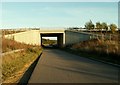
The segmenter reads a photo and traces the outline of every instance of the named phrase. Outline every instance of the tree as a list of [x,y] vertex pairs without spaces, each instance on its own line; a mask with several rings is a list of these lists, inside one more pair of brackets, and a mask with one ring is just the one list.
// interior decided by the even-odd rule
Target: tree
[[114,24],[110,24],[110,26],[109,26],[111,30],[112,33],[115,33],[115,31],[117,28],[118,27]]
[[102,24],[100,22],[96,22],[96,28],[101,31],[101,35],[102,33]]
[[102,26],[100,22],[96,22],[96,29],[101,30],[102,28]]
[[86,22],[85,27],[85,28],[89,30],[94,29],[94,25],[91,20],[88,22]]
[[108,30],[108,26],[107,23],[104,22],[100,25],[102,25],[102,29],[105,29],[107,33]]

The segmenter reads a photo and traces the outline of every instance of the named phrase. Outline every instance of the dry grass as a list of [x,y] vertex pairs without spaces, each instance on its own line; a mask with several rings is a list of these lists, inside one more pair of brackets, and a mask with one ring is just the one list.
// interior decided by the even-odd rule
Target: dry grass
[[120,44],[119,45],[118,41],[104,40],[105,41],[102,40],[94,39],[92,40],[86,41],[79,43],[76,44],[71,47],[74,49],[75,49],[87,51],[93,51],[97,52],[95,51],[102,53],[103,52],[108,53],[106,54],[112,53],[120,55],[120,48],[119,50]]
[[6,52],[18,49],[26,49],[31,47],[35,47],[35,46],[22,43],[17,42],[13,40],[2,38],[2,51],[3,53]]
[[38,57],[41,52],[41,49],[37,47],[36,48],[32,49],[34,48],[30,48],[26,50],[19,52],[10,54],[3,56],[2,61],[2,68],[3,66],[2,72],[3,76],[2,77],[3,81],[9,80],[7,79],[10,77],[16,76],[16,72],[21,71],[25,66],[26,65],[32,62]]
[[86,41],[72,45],[72,47],[71,47],[75,53],[79,54],[83,53],[81,54],[85,54],[83,55],[90,58],[95,58],[95,59],[109,62],[117,64],[120,64],[120,44],[118,40],[104,40],[95,39],[87,41]]
[[[18,72],[20,71],[25,67],[35,60],[40,54],[42,50],[39,46],[28,45],[21,43],[16,42],[12,40],[4,39],[3,37],[3,41],[1,42],[3,42],[2,46],[3,52],[7,52],[12,50],[21,49],[25,49],[19,52],[12,53],[7,55],[2,56],[2,68],[3,66],[2,71],[2,76],[3,82],[8,81],[9,81],[10,78],[15,78],[12,80],[15,80],[16,79],[16,73],[20,73]],[[14,83],[16,82],[12,82],[10,83]],[[17,78],[17,80],[18,79],[20,78]]]

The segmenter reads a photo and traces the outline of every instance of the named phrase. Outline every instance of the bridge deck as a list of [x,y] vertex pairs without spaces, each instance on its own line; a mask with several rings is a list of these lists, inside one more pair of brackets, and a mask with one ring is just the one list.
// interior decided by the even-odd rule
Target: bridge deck
[[115,67],[105,64],[88,59],[78,56],[70,54],[69,53],[54,49],[45,49],[31,77],[29,81],[29,83],[112,83],[118,83],[118,71],[119,71],[117,67]]

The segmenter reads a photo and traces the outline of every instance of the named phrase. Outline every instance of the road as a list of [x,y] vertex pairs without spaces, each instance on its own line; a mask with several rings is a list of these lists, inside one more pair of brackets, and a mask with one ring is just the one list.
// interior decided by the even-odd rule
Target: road
[[55,49],[45,49],[35,68],[31,77],[28,83],[118,83],[118,73],[120,68],[116,67],[106,64],[92,60],[75,55],[59,50]]

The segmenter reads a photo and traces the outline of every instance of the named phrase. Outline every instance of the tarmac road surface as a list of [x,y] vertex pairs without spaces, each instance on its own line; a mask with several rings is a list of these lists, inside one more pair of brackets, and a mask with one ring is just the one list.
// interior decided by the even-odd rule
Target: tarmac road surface
[[69,53],[56,49],[45,49],[43,52],[43,53],[36,66],[28,83],[118,83],[118,75],[120,68],[116,67],[106,64],[92,60],[75,55]]

